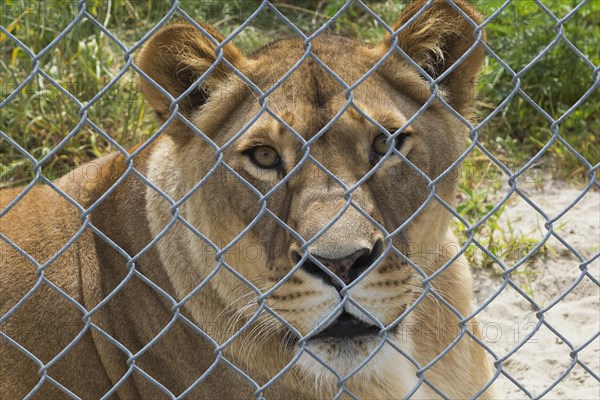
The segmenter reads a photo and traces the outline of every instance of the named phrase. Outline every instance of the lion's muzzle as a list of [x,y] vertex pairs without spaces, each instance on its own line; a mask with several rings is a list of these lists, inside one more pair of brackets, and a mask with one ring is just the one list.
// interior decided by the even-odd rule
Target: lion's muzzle
[[[347,256],[336,259],[330,259],[319,256],[317,252],[313,251],[310,252],[314,259],[322,265],[319,265],[309,258],[305,260],[302,267],[304,271],[316,277],[333,286],[340,291],[355,280],[381,256],[383,249],[383,243],[381,239],[378,239],[372,248],[363,248],[352,253]],[[292,257],[296,263],[300,261],[301,257],[299,253],[293,251]],[[323,268],[324,266],[328,271]]]

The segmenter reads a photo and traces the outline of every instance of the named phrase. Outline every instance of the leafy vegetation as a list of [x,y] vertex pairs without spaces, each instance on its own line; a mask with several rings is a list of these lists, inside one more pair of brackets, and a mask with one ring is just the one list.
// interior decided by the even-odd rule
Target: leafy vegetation
[[[590,2],[575,13],[562,26],[562,34],[583,54],[579,55],[563,40],[556,40],[557,32],[561,32],[554,19],[531,1],[514,2],[487,26],[488,42],[496,54],[514,71],[519,74],[521,89],[554,120],[559,119],[589,91],[594,81],[593,71],[600,63],[600,48],[595,38],[600,37],[600,26],[599,22],[600,2]],[[551,122],[521,96],[518,96],[491,121],[484,133],[484,141],[491,150],[521,161],[527,160],[544,146],[552,138]],[[593,166],[600,161],[600,150],[598,139],[600,128],[600,94],[597,89],[557,127],[557,132]],[[486,63],[480,89],[482,95],[484,114],[489,113],[507,97],[514,89],[516,81],[511,73],[490,56]],[[555,142],[548,152],[553,156],[546,162],[559,177],[564,178],[571,176],[583,177],[587,171],[582,162],[562,144]],[[552,1],[543,2],[558,19],[564,18],[580,3],[575,1]],[[487,15],[499,7],[501,2],[482,0],[477,2],[480,9]],[[535,57],[543,53],[543,57],[529,68]]]

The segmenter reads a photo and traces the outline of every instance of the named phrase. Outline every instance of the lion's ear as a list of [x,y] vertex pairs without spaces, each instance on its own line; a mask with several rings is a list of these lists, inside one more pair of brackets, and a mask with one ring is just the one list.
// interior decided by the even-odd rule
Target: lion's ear
[[[428,1],[417,1],[409,5],[392,27],[397,32],[398,46],[431,76],[435,78],[440,76],[470,49],[476,41],[475,28],[472,23],[480,25],[483,19],[477,10],[465,1],[459,0],[454,0],[452,5],[443,0],[435,0],[427,7]],[[476,45],[470,53],[442,82],[449,96],[449,103],[459,111],[473,100],[474,88],[484,58],[485,50],[481,45]],[[455,7],[459,9],[474,22],[468,21]],[[391,35],[386,36],[386,46],[390,43]],[[481,31],[481,40],[485,40],[485,32]]]
[[[141,70],[171,95],[176,98],[184,92],[217,61],[216,45],[212,39],[222,42],[223,38],[213,27],[206,25],[201,25],[213,38],[208,37],[191,24],[173,24],[165,27],[156,32],[144,45],[136,61]],[[203,80],[201,84],[182,101],[179,109],[184,115],[188,115],[206,102],[213,88],[233,74],[223,62],[219,62],[215,69]],[[170,114],[170,100],[147,79],[141,76],[140,81],[141,90],[145,98],[161,118],[166,119]],[[224,58],[237,68],[242,67],[245,61],[243,54],[232,44],[228,43],[222,50]]]

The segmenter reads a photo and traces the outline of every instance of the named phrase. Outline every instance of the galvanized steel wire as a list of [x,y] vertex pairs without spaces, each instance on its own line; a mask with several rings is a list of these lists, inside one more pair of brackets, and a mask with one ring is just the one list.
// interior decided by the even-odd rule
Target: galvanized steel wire
[[[40,181],[51,187],[80,212],[81,229],[52,257],[42,264],[0,232],[1,239],[36,267],[37,282],[25,296],[0,318],[0,323],[7,321],[44,283],[80,310],[84,325],[80,333],[53,359],[45,364],[10,336],[0,332],[2,338],[38,365],[40,380],[26,398],[32,397],[47,381],[72,398],[79,397],[47,373],[88,331],[93,330],[122,351],[127,357],[128,371],[103,398],[109,398],[132,373],[137,372],[171,398],[183,398],[205,379],[219,363],[229,366],[253,386],[257,398],[293,366],[303,352],[310,354],[339,380],[339,391],[335,397],[345,394],[357,398],[344,384],[375,356],[384,343],[397,350],[417,368],[418,383],[408,397],[422,385],[429,386],[444,398],[448,397],[427,379],[426,372],[466,334],[494,357],[495,372],[490,384],[502,374],[511,381],[529,398],[540,398],[550,391],[578,364],[598,381],[598,374],[579,359],[578,353],[600,334],[596,332],[586,343],[575,346],[546,320],[545,313],[564,298],[584,279],[600,284],[588,271],[588,266],[600,257],[600,253],[587,259],[561,237],[553,225],[591,190],[599,187],[596,174],[600,165],[593,165],[575,150],[559,133],[559,127],[600,85],[599,66],[594,65],[563,33],[563,26],[586,2],[582,2],[561,19],[556,16],[538,0],[534,1],[554,22],[555,38],[523,69],[515,71],[496,54],[491,45],[483,42],[483,29],[512,2],[507,0],[481,24],[477,24],[452,2],[447,2],[474,27],[475,42],[472,47],[457,60],[455,66],[468,57],[476,46],[480,46],[511,76],[514,87],[505,100],[478,124],[473,125],[450,106],[440,94],[438,85],[454,68],[433,79],[397,45],[399,34],[431,5],[431,1],[406,25],[395,31],[361,0],[349,0],[313,34],[307,35],[280,12],[276,6],[265,0],[258,4],[255,11],[220,44],[173,0],[168,11],[139,41],[128,47],[87,11],[86,0],[77,2],[78,14],[53,41],[36,54],[5,27],[0,25],[0,32],[31,58],[31,73],[0,104],[0,109],[10,106],[11,101],[36,77],[41,77],[78,107],[79,122],[52,151],[38,160],[6,133],[0,130],[0,137],[11,145],[33,164],[34,178],[10,204],[0,212],[0,218],[7,213]],[[343,299],[336,309],[341,309],[349,302],[370,318],[381,330],[381,342],[371,355],[346,376],[342,376],[305,346],[306,338],[267,305],[266,299],[308,259],[317,264],[318,260],[305,251],[302,258],[278,284],[264,293],[226,262],[224,256],[262,217],[268,216],[298,240],[306,250],[351,207],[375,225],[384,235],[385,248],[378,260],[360,276],[365,277],[389,252],[396,253],[422,277],[423,292],[412,306],[386,327],[375,316],[346,294],[361,278],[341,290]],[[388,58],[399,54],[428,80],[431,97],[389,140],[393,140],[434,101],[440,103],[469,129],[471,143],[461,156],[444,172],[432,180],[392,146],[379,164],[352,186],[347,186],[313,157],[310,152],[311,145],[328,130],[346,110],[352,108],[383,132],[388,132],[353,102],[353,90]],[[221,148],[180,113],[180,103],[220,64],[225,65],[255,93],[261,108],[251,122],[268,113],[302,144],[302,160],[265,195],[256,189],[223,160],[223,152],[252,125],[247,125]],[[216,45],[216,62],[187,90],[176,98],[150,79],[134,62],[133,53],[175,15],[193,25]],[[89,102],[82,102],[40,68],[40,59],[49,52],[82,21],[89,21],[121,49],[125,65]],[[42,174],[43,165],[86,125],[103,138],[125,157],[126,170],[113,186],[88,208],[82,207]],[[138,148],[130,153],[88,117],[88,110],[131,69],[151,83],[170,101],[171,117]],[[91,223],[90,215],[129,175],[135,175],[171,205],[171,222],[138,254],[128,254]],[[90,229],[125,258],[128,273],[122,282],[100,303],[88,310],[46,278],[45,270],[72,245],[85,229]],[[215,150],[215,163],[186,196],[177,201],[171,198],[136,169],[134,159],[176,119],[180,120]],[[227,246],[220,248],[182,217],[178,208],[220,167],[243,182],[257,197],[260,210],[254,220]],[[268,90],[263,91],[224,58],[223,47],[230,42],[260,14],[270,11],[278,23],[284,24],[303,40],[304,54],[293,67]],[[390,34],[390,51],[355,83],[346,82],[312,52],[312,42],[335,22],[351,6],[360,7]],[[278,87],[307,59],[311,59],[344,88],[346,103],[332,119],[310,139],[306,140],[269,107],[269,95]],[[182,223],[216,252],[213,272],[180,302],[175,299],[136,269],[136,262],[162,238],[176,222]],[[333,219],[314,237],[306,241],[267,207],[268,199],[306,163],[312,163],[344,190],[345,205]],[[117,294],[134,277],[138,277],[171,305],[172,319],[157,336],[135,354],[94,323],[91,317]],[[429,193],[425,202],[413,215],[390,233],[352,200],[353,192],[376,171],[381,162],[392,155],[400,158],[425,180]],[[258,310],[242,328],[221,345],[179,311],[221,269],[229,271],[257,294]],[[212,365],[183,393],[175,394],[136,365],[136,361],[178,321],[182,321],[213,346],[216,357]],[[556,120],[552,117],[521,89],[521,77],[559,43],[566,44],[590,69],[593,83],[576,104]],[[552,136],[541,150],[518,169],[512,170],[483,146],[479,139],[480,130],[518,95],[548,120]],[[264,312],[271,315],[298,337],[299,351],[286,367],[262,386],[226,358],[224,350]],[[418,216],[432,202],[438,202],[463,225],[467,240],[457,253],[437,272],[429,276],[392,244],[392,239]],[[578,197],[553,219],[526,196],[519,186],[518,178],[536,163],[555,142],[559,142],[578,158],[587,171],[589,182]],[[502,171],[510,188],[496,205],[480,220],[472,225],[436,193],[436,184],[457,169],[463,160],[475,150],[482,152]],[[426,365],[421,365],[388,339],[388,331],[407,316],[425,296],[432,296],[456,315],[460,331],[451,345]],[[502,269],[502,282],[494,293],[469,315],[462,315],[431,288],[431,282],[471,246],[478,248]],[[542,240],[513,265],[506,264],[477,239],[474,233],[515,194],[524,200],[543,218],[546,231]],[[501,356],[467,329],[467,324],[496,298],[508,285],[536,309],[537,325],[508,353]],[[511,274],[531,257],[552,237],[561,242],[579,261],[580,276],[551,303],[542,307],[511,279]],[[541,393],[533,395],[523,383],[513,378],[503,367],[503,363],[531,338],[543,326],[548,328],[571,349],[569,368]],[[475,397],[488,387],[483,387]]]

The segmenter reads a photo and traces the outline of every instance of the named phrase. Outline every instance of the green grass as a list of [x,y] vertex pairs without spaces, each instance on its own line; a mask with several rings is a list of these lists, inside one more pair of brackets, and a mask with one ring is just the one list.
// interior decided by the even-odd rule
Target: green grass
[[[593,68],[588,65],[563,41],[559,41],[540,61],[521,77],[521,88],[543,109],[553,118],[557,119],[576,103],[592,85]],[[488,41],[493,50],[517,73],[522,70],[555,39],[554,22],[550,17],[530,1],[514,2],[488,26]],[[550,122],[522,98],[518,97],[491,122],[482,136],[485,143],[492,150],[518,160],[528,159],[547,143],[552,135]],[[558,133],[589,162],[594,165],[600,161],[600,150],[598,139],[600,128],[600,117],[597,111],[600,107],[600,91],[596,91],[559,126]],[[600,36],[600,2],[590,1],[563,25],[563,34],[597,67],[600,63],[600,48],[596,39]],[[513,89],[512,76],[495,60],[488,58],[480,85],[483,103],[483,116],[492,111]],[[587,171],[582,163],[562,144],[556,143],[549,150],[551,157],[546,160],[552,171],[560,178],[583,177]],[[550,0],[543,3],[559,18],[565,17],[579,2]],[[501,2],[482,0],[477,2],[484,13],[488,16]]]
[[[518,232],[509,218],[505,218],[505,212],[510,203],[510,199],[488,217],[484,224],[480,225],[473,233],[473,239],[493,255],[493,259],[473,243],[467,248],[464,254],[470,265],[477,269],[484,269],[490,271],[493,275],[500,276],[503,272],[494,259],[498,259],[509,268],[535,249],[544,233],[543,225],[538,221],[537,227],[527,232]],[[459,186],[459,195],[460,201],[455,210],[473,226],[491,212],[499,200],[498,196],[494,196],[495,187],[482,184],[480,179],[479,184],[463,181]],[[519,283],[524,291],[531,297],[535,297],[532,283],[541,271],[539,267],[551,255],[555,253],[552,247],[545,243],[529,256],[526,262],[511,273],[511,279]],[[452,219],[452,228],[459,240],[459,244],[463,246],[467,241],[470,235],[466,232],[466,227],[456,219]],[[555,227],[555,231],[561,230],[563,226]]]

